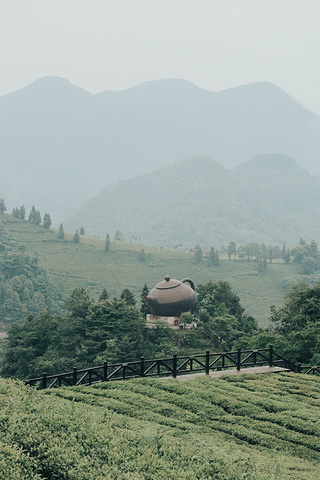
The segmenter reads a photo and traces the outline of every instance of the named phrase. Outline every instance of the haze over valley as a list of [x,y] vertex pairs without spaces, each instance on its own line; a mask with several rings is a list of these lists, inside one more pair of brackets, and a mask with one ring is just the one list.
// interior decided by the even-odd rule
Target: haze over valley
[[[238,240],[248,240],[255,228],[254,223],[237,225],[233,222],[243,210],[242,203],[247,201],[248,191],[243,198],[242,190],[252,190],[257,181],[262,183],[254,201],[252,195],[245,208],[246,213],[259,224],[257,237],[264,240],[293,241],[295,224],[272,227],[270,218],[266,218],[257,210],[256,201],[262,194],[265,187],[270,194],[269,180],[274,185],[273,204],[275,219],[281,209],[275,199],[281,196],[280,190],[290,183],[294,169],[296,180],[301,175],[301,184],[305,184],[307,197],[316,193],[318,182],[303,170],[317,176],[320,172],[319,156],[320,148],[320,117],[305,108],[282,90],[269,82],[259,82],[214,93],[204,90],[184,80],[171,79],[148,82],[124,91],[108,91],[93,95],[61,78],[47,76],[20,90],[0,98],[0,135],[2,171],[0,181],[1,194],[12,208],[23,204],[30,208],[34,203],[42,212],[49,211],[56,226],[62,221],[70,228],[80,227],[78,220],[93,234],[99,235],[118,227],[128,234],[153,242],[158,241],[148,220],[152,216],[159,217],[156,204],[168,202],[165,214],[171,214],[172,206],[182,202],[182,212],[197,204],[203,214],[189,217],[186,211],[180,218],[182,239],[164,232],[177,222],[174,217],[162,218],[164,229],[158,240],[170,243],[205,242],[205,235],[210,232],[209,243],[221,241],[225,234]],[[178,169],[184,160],[188,170],[205,179],[208,195],[196,188],[201,185],[185,175],[179,176]],[[292,167],[285,172],[279,165],[281,179],[276,180],[278,167],[275,163],[275,154],[293,156]],[[110,209],[113,202],[106,198],[105,208],[101,203],[106,186],[117,197],[122,189],[121,202],[114,205],[113,214]],[[250,170],[250,159],[264,154],[265,167]],[[195,159],[201,155],[213,159],[208,178],[202,164]],[[200,223],[215,219],[215,211],[220,218],[228,217],[225,227],[220,219],[206,231]],[[263,170],[271,160],[274,179],[267,175],[266,182],[262,181]],[[85,217],[98,194],[101,209]],[[308,231],[301,227],[306,236],[318,236],[317,226]],[[294,213],[296,206],[287,201],[288,220]],[[140,217],[127,213],[135,204],[141,212]],[[310,212],[308,198],[306,204],[300,203],[300,210]],[[187,227],[199,233],[186,236],[183,232]],[[123,187],[118,181],[133,179]],[[126,195],[126,189],[133,189],[131,195]],[[146,205],[138,205],[140,197]],[[134,186],[140,187],[139,196]],[[211,217],[207,218],[206,212],[211,211]],[[165,175],[172,177],[166,183]],[[314,185],[310,192],[308,182]],[[166,198],[162,200],[161,190]]]

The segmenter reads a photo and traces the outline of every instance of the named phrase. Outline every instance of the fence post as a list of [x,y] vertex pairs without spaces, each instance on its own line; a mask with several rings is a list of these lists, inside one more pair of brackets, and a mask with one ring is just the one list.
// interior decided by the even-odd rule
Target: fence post
[[177,376],[177,356],[175,353],[173,356],[173,378],[176,378]]
[[141,357],[140,366],[140,377],[144,377],[145,364],[144,363],[144,357]]
[[73,385],[76,385],[77,381],[77,367],[73,367]]
[[206,375],[209,375],[209,371],[210,359],[210,354],[209,350],[206,350],[206,356],[205,367]]
[[241,349],[242,348],[238,347],[237,352],[237,371],[240,371],[241,367]]
[[108,379],[108,362],[106,361],[104,361],[103,370],[103,377],[104,381],[107,381]]
[[269,367],[272,367],[273,363],[273,346],[271,343],[269,353]]
[[43,373],[42,380],[42,389],[46,389],[47,374],[45,373]]
[[301,373],[302,369],[301,366],[302,368],[302,364],[300,363],[298,363],[297,368],[297,373]]

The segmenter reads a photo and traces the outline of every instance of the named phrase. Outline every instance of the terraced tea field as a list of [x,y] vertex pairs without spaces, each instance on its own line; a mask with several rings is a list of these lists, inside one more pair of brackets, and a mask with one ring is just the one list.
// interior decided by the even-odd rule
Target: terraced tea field
[[224,376],[218,379],[200,378],[183,382],[172,379],[140,379],[98,384],[91,387],[70,387],[41,391],[7,380],[0,379],[0,478],[12,479],[135,480],[254,479],[258,480],[305,479],[320,479],[320,379],[311,376],[288,373],[259,375]]
[[195,264],[193,253],[156,246],[143,246],[146,256],[146,262],[139,262],[139,253],[142,247],[141,243],[112,241],[110,253],[104,251],[105,239],[82,236],[79,245],[72,242],[73,234],[65,232],[65,240],[57,239],[57,231],[52,229],[48,230],[41,226],[36,226],[29,222],[17,219],[10,215],[0,214],[0,222],[8,233],[20,246],[24,246],[26,255],[37,256],[39,265],[46,270],[50,279],[63,295],[64,299],[76,287],[85,287],[91,296],[98,298],[105,286],[111,298],[118,297],[124,288],[129,288],[135,295],[139,303],[142,289],[145,283],[151,288],[168,274],[177,279],[188,277],[193,279],[195,285],[207,283],[210,279],[214,282],[222,279],[228,281],[239,296],[242,304],[246,309],[246,313],[255,317],[260,325],[265,327],[269,325],[270,305],[281,306],[285,294],[291,284],[302,280],[298,272],[297,266],[293,264],[285,265],[282,260],[278,260],[269,265],[265,274],[259,274],[256,262],[239,259],[229,260],[221,255],[220,267],[208,267],[206,260]]

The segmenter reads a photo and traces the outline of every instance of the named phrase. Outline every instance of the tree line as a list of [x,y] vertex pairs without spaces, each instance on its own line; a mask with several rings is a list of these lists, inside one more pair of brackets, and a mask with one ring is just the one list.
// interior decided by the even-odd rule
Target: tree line
[[181,324],[190,323],[196,320],[198,328],[192,329],[172,330],[167,324],[158,322],[154,328],[147,328],[146,324],[147,306],[144,300],[149,291],[146,283],[141,292],[141,304],[137,306],[134,294],[129,290],[124,288],[119,298],[109,298],[108,292],[104,288],[98,300],[91,299],[85,288],[75,288],[65,302],[62,314],[54,314],[49,307],[37,314],[29,315],[23,325],[13,324],[8,333],[1,373],[4,376],[23,378],[38,376],[45,372],[49,374],[70,370],[75,366],[83,368],[101,364],[106,360],[110,362],[121,362],[138,360],[142,355],[146,358],[158,358],[170,356],[174,353],[179,355],[190,354],[208,349],[212,351],[229,351],[237,348],[248,349],[268,347],[272,343],[277,352],[294,363],[313,364],[320,364],[320,281],[310,287],[304,282],[293,286],[284,299],[284,305],[278,308],[272,305],[270,318],[271,326],[266,329],[261,328],[253,317],[246,314],[238,296],[232,289],[228,282],[221,280],[215,283],[211,281],[197,286],[197,300],[193,311],[182,314],[179,319]]
[[111,362],[134,361],[142,356],[146,358],[165,357],[174,353],[181,354],[197,350],[212,349],[230,349],[233,342],[242,336],[257,331],[257,321],[245,314],[239,298],[228,282],[221,281],[216,283],[209,282],[197,287],[198,297],[195,310],[191,313],[183,315],[180,322],[188,322],[190,318],[198,317],[198,329],[173,330],[166,324],[160,322],[153,328],[146,328],[147,307],[144,299],[149,292],[146,283],[141,292],[141,303],[137,306],[133,292],[125,288],[121,293],[120,298],[110,298],[105,288],[97,300],[91,299],[85,288],[75,288],[64,304],[64,314],[57,315],[46,309],[37,315],[29,315],[23,325],[12,324],[8,334],[1,374],[10,377],[24,378],[40,375],[45,371],[49,374],[70,369],[75,365],[79,368],[102,364],[105,359]]

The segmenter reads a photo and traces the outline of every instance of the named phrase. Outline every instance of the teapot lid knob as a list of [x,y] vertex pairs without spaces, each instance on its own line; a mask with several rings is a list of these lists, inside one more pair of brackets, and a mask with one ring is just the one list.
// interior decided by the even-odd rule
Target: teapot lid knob
[[170,281],[170,277],[168,274],[166,277],[165,275],[165,279],[168,283]]

